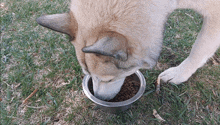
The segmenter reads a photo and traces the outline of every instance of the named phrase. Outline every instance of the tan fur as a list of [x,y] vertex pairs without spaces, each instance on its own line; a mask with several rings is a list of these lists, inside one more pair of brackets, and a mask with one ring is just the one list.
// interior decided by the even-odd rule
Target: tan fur
[[[205,63],[207,59],[211,57],[218,48],[220,44],[220,0],[71,0],[70,10],[69,14],[71,20],[69,26],[75,39],[72,42],[75,47],[77,58],[85,74],[89,74],[93,77],[95,96],[104,99],[110,99],[114,97],[120,89],[125,77],[133,73],[140,68],[144,68],[148,69],[153,67],[156,63],[158,57],[162,46],[164,23],[171,12],[178,8],[189,8],[201,13],[204,17],[204,23],[201,32],[200,32],[196,41],[188,58],[182,62],[179,66],[171,68],[161,73],[159,77],[165,82],[172,82],[178,84],[185,81],[200,67]],[[96,42],[104,38],[114,38],[122,43],[114,49],[128,53],[128,57],[126,61],[123,61],[113,57],[98,53],[85,53],[81,50],[85,47],[95,45]]]

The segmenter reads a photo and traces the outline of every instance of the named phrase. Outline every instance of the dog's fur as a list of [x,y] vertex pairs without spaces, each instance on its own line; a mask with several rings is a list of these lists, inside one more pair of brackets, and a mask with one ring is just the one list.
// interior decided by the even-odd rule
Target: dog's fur
[[211,57],[220,45],[220,0],[72,0],[69,13],[63,14],[58,14],[43,16],[37,19],[38,23],[53,30],[68,34],[71,38],[72,43],[75,47],[77,58],[85,74],[90,74],[93,79],[93,85],[95,96],[102,99],[111,99],[118,93],[123,83],[126,76],[130,75],[140,68],[150,69],[155,65],[160,53],[162,45],[164,25],[169,14],[178,8],[188,8],[196,11],[203,15],[204,19],[202,28],[193,46],[190,54],[179,66],[171,68],[163,72],[158,76],[165,82],[170,82],[178,84],[188,80],[189,77]]

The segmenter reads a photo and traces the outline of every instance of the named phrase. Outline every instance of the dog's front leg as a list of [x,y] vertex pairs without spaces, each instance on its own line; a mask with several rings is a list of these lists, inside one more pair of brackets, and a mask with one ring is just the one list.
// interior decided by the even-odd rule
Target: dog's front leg
[[202,29],[199,34],[193,46],[190,54],[179,66],[170,68],[166,70],[159,75],[158,79],[160,79],[164,82],[179,84],[188,80],[192,74],[196,72],[197,69],[204,65],[209,58],[213,55],[220,45],[220,14],[216,13],[212,13],[212,16],[211,14],[205,17]]

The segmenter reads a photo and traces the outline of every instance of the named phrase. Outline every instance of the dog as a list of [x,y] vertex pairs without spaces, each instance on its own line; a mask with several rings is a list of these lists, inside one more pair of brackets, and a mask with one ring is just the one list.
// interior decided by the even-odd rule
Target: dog
[[220,45],[220,0],[71,0],[70,9],[68,13],[48,15],[41,16],[36,21],[41,25],[50,29],[69,35],[71,43],[74,45],[78,61],[81,66],[84,73],[91,75],[93,83],[94,94],[98,99],[109,100],[116,96],[124,82],[125,78],[141,68],[148,69],[152,68],[156,63],[162,47],[164,25],[169,15],[176,9],[193,9],[202,15],[204,19],[202,28],[194,44],[188,57],[179,65],[168,69],[161,73],[158,77],[164,82],[179,84],[188,80],[197,69],[204,65],[209,58],[213,56],[213,55]]

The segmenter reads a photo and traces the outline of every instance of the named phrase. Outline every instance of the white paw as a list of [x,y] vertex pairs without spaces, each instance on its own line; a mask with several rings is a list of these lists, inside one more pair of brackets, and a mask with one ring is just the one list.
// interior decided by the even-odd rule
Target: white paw
[[173,67],[166,70],[159,75],[160,80],[167,83],[167,82],[169,83],[180,84],[188,80],[189,78],[192,74],[189,70],[179,66],[175,67]]

